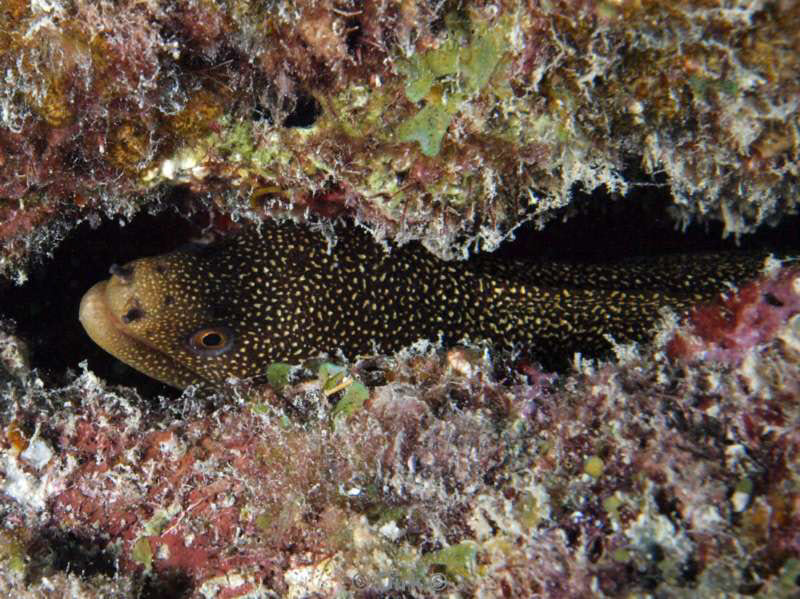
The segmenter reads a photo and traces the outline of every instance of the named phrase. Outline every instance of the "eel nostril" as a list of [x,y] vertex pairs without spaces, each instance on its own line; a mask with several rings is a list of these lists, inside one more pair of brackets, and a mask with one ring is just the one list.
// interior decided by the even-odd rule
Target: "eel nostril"
[[121,319],[124,324],[128,324],[134,321],[139,319],[144,316],[144,312],[139,308],[135,307],[130,309],[127,313],[123,315]]
[[129,284],[133,281],[134,269],[129,265],[120,266],[117,264],[112,264],[110,268],[109,267],[109,272],[111,275],[119,277],[124,284]]

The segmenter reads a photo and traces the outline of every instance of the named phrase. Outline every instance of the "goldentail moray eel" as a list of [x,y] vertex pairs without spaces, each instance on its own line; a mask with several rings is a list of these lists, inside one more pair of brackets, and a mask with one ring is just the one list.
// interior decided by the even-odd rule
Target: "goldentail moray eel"
[[209,246],[191,245],[164,255],[139,259],[111,269],[112,277],[93,286],[81,300],[79,319],[91,338],[103,349],[144,374],[180,389],[192,384],[218,385],[230,377],[245,378],[260,376],[272,362],[298,363],[324,353],[343,352],[348,358],[379,352],[391,353],[424,338],[451,344],[463,339],[488,340],[499,347],[520,348],[535,356],[570,355],[574,350],[592,354],[609,348],[608,335],[621,342],[646,339],[665,305],[681,311],[713,297],[730,281],[739,282],[758,274],[761,258],[731,258],[719,255],[675,256],[605,265],[583,265],[537,262],[503,262],[484,256],[460,263],[438,260],[417,243],[394,248],[389,252],[360,229],[340,230],[332,249],[322,235],[298,224],[264,223],[260,228],[250,227]]

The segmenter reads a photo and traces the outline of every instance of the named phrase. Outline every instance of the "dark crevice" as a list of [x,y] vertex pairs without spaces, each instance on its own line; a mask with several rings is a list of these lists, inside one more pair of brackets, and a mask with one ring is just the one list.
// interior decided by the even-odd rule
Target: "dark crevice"
[[[60,385],[69,382],[68,371],[77,372],[79,363],[86,359],[90,369],[110,383],[136,386],[146,396],[175,395],[176,391],[132,370],[104,352],[88,338],[77,319],[79,299],[93,284],[108,277],[111,264],[123,265],[134,258],[167,252],[186,243],[200,231],[174,211],[166,211],[156,216],[141,214],[125,225],[105,219],[96,229],[85,223],[75,228],[54,252],[53,258],[32,269],[28,283],[18,288],[5,279],[0,279],[0,318],[16,321],[18,334],[30,344],[32,363],[48,385]],[[648,188],[635,191],[625,199],[613,201],[602,191],[577,195],[571,207],[563,212],[566,222],[553,221],[541,232],[531,225],[519,228],[514,241],[504,244],[497,253],[499,258],[516,259],[530,257],[593,260],[609,260],[660,253],[735,250],[738,246],[733,239],[721,240],[721,227],[717,224],[690,227],[686,232],[677,231],[668,214],[669,198],[666,188]],[[798,251],[797,217],[786,217],[779,228],[763,228],[758,234],[742,237],[739,247],[748,249],[763,248]],[[212,251],[201,246],[197,251]]]
[[42,529],[30,543],[27,549],[30,561],[27,572],[30,583],[50,575],[55,571],[74,573],[86,579],[99,575],[110,577],[116,575],[116,565],[114,555],[105,549],[106,542],[88,538],[72,532],[65,532],[55,528]]
[[179,570],[154,573],[144,577],[137,599],[160,599],[164,598],[177,599],[182,599],[190,596],[194,590],[194,584],[192,579],[185,573]]
[[313,126],[316,121],[322,113],[321,107],[314,97],[309,94],[300,94],[296,97],[293,109],[284,120],[283,126],[289,128],[307,128]]
[[300,92],[296,97],[285,97],[279,98],[274,90],[266,94],[257,102],[252,110],[251,117],[255,122],[263,121],[271,125],[282,118],[281,125],[288,128],[307,128],[313,126],[322,113],[322,108],[312,95]]
[[359,20],[354,18],[348,20],[346,23],[347,32],[345,42],[348,50],[348,54],[352,56],[356,54],[361,42],[363,35],[363,31]]
[[723,238],[724,226],[717,221],[691,225],[684,230],[678,229],[670,212],[672,204],[669,188],[642,176],[642,184],[633,188],[624,198],[615,199],[602,188],[589,193],[576,189],[572,202],[547,224],[543,230],[538,230],[534,223],[529,223],[517,229],[514,241],[503,244],[497,254],[502,257],[519,257],[532,256],[566,260],[613,261],[635,256],[648,256],[678,253],[769,250],[779,254],[796,252],[800,246],[797,230],[800,219],[797,215],[784,217],[778,227],[763,225],[754,234]]

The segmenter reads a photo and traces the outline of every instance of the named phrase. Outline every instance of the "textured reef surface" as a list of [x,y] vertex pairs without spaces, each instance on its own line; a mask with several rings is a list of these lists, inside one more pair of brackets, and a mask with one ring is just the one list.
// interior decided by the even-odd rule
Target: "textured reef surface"
[[[399,243],[415,237],[445,259],[492,248],[526,220],[541,226],[576,212],[573,190],[606,188],[602,201],[650,187],[669,190],[669,218],[677,226],[708,222],[737,237],[796,213],[800,188],[800,3],[789,0],[560,0],[533,2],[147,0],[6,0],[0,4],[0,478],[0,595],[19,597],[533,597],[730,596],[797,597],[800,593],[800,271],[791,262],[765,270],[763,278],[678,321],[667,313],[652,343],[617,347],[609,360],[576,359],[568,372],[554,373],[483,346],[418,345],[394,355],[293,366],[272,363],[264,385],[237,383],[215,396],[192,389],[177,397],[109,383],[88,368],[54,377],[40,366],[53,338],[73,334],[46,313],[74,292],[45,281],[47,296],[14,308],[11,320],[12,285],[38,275],[32,265],[71,242],[73,270],[106,260],[109,247],[61,239],[76,231],[148,214],[207,219],[221,232],[234,221],[289,217],[323,223],[342,214]],[[148,222],[139,238],[161,244],[128,257],[165,251],[177,236],[170,220],[155,228]]]
[[513,369],[481,347],[440,348],[422,344],[393,356],[378,356],[350,364],[270,365],[267,386],[234,385],[222,396],[197,396],[190,391],[173,401],[148,401],[129,388],[111,388],[86,370],[66,387],[48,390],[27,366],[25,345],[8,331],[0,339],[3,393],[0,504],[0,590],[19,596],[43,597],[55,592],[84,596],[306,597],[310,595],[368,597],[404,592],[405,596],[578,597],[754,595],[792,598],[800,589],[800,269],[772,268],[763,279],[693,313],[684,325],[667,324],[652,345],[618,347],[616,363],[578,360],[569,375],[556,376],[524,364]]
[[571,189],[604,186],[616,194],[653,178],[671,186],[675,221],[722,220],[727,233],[739,234],[796,208],[798,188],[800,4],[786,0],[562,0],[553,2],[283,1],[260,3],[209,0],[89,2],[85,0],[9,1],[0,6],[0,68],[4,81],[0,95],[0,270],[21,277],[24,259],[33,250],[50,249],[71,220],[103,213],[122,216],[171,204],[168,188],[185,185],[239,219],[287,212],[332,215],[347,212],[368,223],[380,235],[421,238],[440,256],[458,255],[469,244],[490,248],[524,219],[546,220],[569,202]]

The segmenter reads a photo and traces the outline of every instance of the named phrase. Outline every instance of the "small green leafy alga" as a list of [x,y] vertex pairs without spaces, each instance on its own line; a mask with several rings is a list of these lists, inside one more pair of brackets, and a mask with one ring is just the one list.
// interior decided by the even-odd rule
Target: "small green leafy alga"
[[[402,142],[416,141],[426,156],[436,156],[441,148],[441,143],[453,116],[467,100],[482,91],[503,57],[503,28],[489,28],[484,25],[475,28],[468,42],[464,42],[462,33],[454,31],[440,47],[414,56],[402,67],[406,76],[405,95],[412,102],[428,101],[426,105],[399,125],[396,130],[397,139]],[[440,84],[443,90],[438,94]]]

